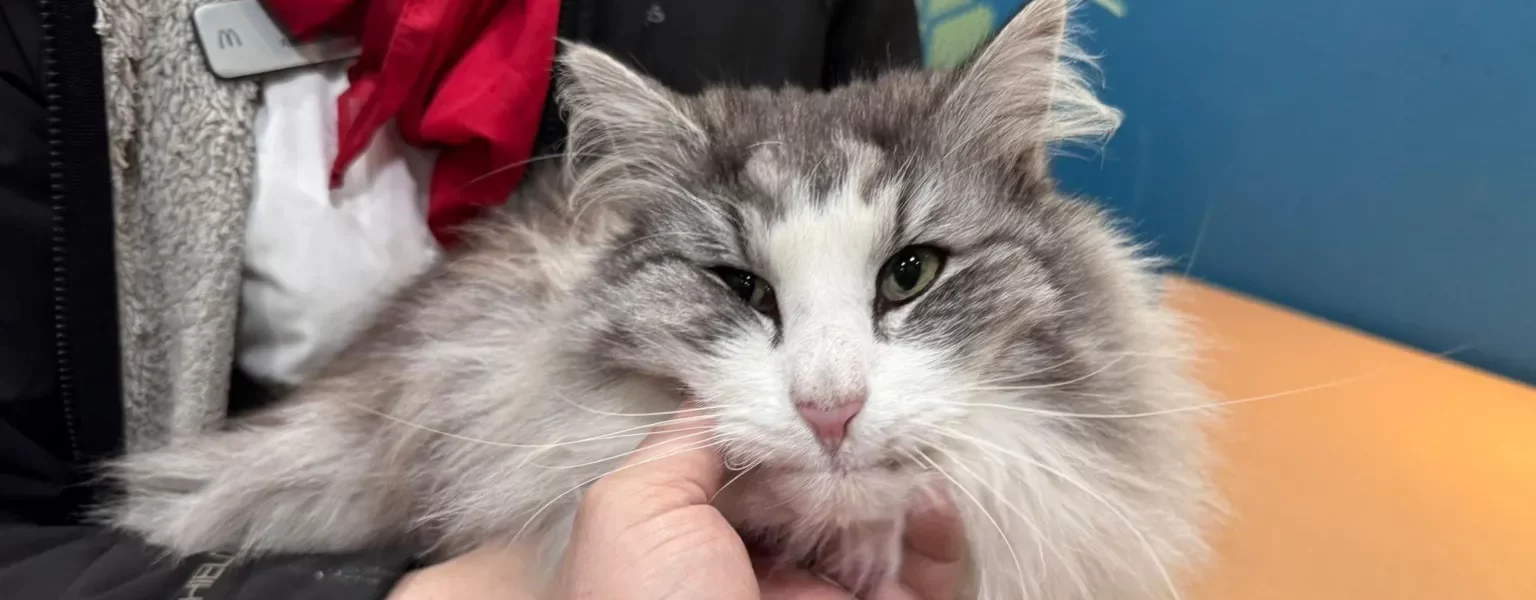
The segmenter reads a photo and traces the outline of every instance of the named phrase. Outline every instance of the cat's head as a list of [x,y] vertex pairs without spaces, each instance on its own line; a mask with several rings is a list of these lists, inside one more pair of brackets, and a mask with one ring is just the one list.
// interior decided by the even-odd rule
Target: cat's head
[[579,202],[622,207],[634,225],[602,263],[595,342],[604,360],[680,383],[716,421],[731,463],[756,465],[755,487],[770,499],[858,519],[883,511],[936,464],[962,480],[955,464],[981,473],[1027,464],[1010,452],[1072,471],[1092,461],[1136,477],[1156,477],[1164,442],[1170,421],[1080,420],[1051,414],[1152,411],[1190,401],[1176,371],[1183,355],[1157,302],[1152,271],[1094,206],[1058,195],[1048,171],[1048,156],[1063,143],[1101,140],[1119,124],[1120,114],[1095,98],[1075,68],[1082,58],[1066,41],[1068,1],[1035,0],[970,65],[952,72],[900,72],[823,93],[786,89],[716,89],[691,98],[678,95],[595,49],[571,46],[565,56],[563,96],[572,132],[571,155]]

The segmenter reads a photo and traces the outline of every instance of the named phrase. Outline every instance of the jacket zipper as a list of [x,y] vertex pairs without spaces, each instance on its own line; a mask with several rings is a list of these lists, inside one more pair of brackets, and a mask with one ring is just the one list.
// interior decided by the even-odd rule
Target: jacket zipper
[[[102,41],[95,29],[97,16],[94,3],[88,0],[38,0],[43,46],[42,74],[48,142],[49,202],[52,217],[50,243],[54,379],[54,398],[75,467],[75,482],[84,483],[94,480],[91,462],[120,452],[123,439],[123,387],[118,321],[114,199],[109,158]],[[81,485],[79,493],[94,493],[95,488]]]
[[68,238],[69,209],[63,170],[64,144],[62,138],[63,121],[57,51],[58,29],[52,0],[38,0],[43,44],[43,77],[46,107],[49,154],[49,192],[52,222],[51,238],[52,284],[51,288],[53,313],[55,390],[62,409],[72,460],[78,462],[82,459],[75,402],[75,383],[70,338],[69,265]]

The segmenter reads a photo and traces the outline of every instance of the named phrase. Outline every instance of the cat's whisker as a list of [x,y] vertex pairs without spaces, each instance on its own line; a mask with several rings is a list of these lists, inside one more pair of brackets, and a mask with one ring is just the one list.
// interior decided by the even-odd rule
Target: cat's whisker
[[750,465],[743,469],[736,475],[730,479],[712,494],[707,502],[712,504],[726,488],[730,487],[734,483],[742,478],[756,468],[757,464]]
[[370,413],[395,423],[445,437],[466,442],[491,446],[511,448],[530,449],[537,449],[550,447],[546,444],[522,444],[479,439],[448,432],[412,422],[341,398],[338,403],[358,410]]
[[705,406],[698,406],[676,410],[634,413],[626,413],[606,411],[589,407],[576,402],[562,394],[554,394],[558,399],[578,409],[591,414],[610,417],[649,417],[668,416],[689,413],[702,413],[707,414],[718,411],[717,407]]
[[992,524],[1004,545],[1009,552],[1016,567],[1019,586],[1020,586],[1021,598],[1028,596],[1026,586],[1027,580],[1017,553],[1011,542],[999,523],[987,509],[983,503],[954,477],[942,468],[929,457],[923,456],[929,466],[952,484],[955,489],[966,496],[988,520]]
[[510,170],[523,166],[541,161],[566,158],[567,153],[559,153],[533,156],[527,159],[520,161],[516,161],[493,169],[471,179],[470,181],[466,182],[453,191],[455,194],[480,182]]
[[[972,381],[971,386],[989,386],[1000,382],[1015,381],[1051,372],[1078,361],[1079,357],[1070,357],[1044,367],[1036,368],[1032,370]],[[1166,353],[1118,352],[1111,355],[1116,358],[1141,357],[1183,360],[1184,356],[1178,354]],[[968,390],[975,389],[995,389],[993,388],[969,387],[964,389]]]
[[[584,443],[590,443],[631,438],[643,438],[649,436],[653,433],[650,428],[655,428],[656,423],[644,425],[645,429],[624,433],[605,434],[577,440],[555,443],[540,449],[541,452]],[[697,427],[675,429],[674,431],[684,432],[691,431],[705,431],[712,430],[713,426],[701,426]],[[520,462],[525,465],[542,466],[532,462],[539,454],[534,452]],[[558,467],[546,467],[550,468],[560,468]]]
[[[1042,493],[1047,487],[1034,479],[1041,474],[1038,470],[1029,469],[1015,461],[1007,460],[1007,456],[1001,456],[988,448],[972,445],[970,449],[976,451],[980,456],[1007,473],[1027,478],[1023,485],[1031,489],[1035,506],[1042,510],[1046,510],[1047,505]],[[1073,513],[1056,510],[1054,518],[1059,522],[1071,527],[1082,540],[1094,539],[1096,535]],[[1075,584],[1081,587],[1088,585],[1077,564],[1063,560],[1062,566],[1070,571]],[[947,434],[952,438],[965,438],[948,427],[936,426],[934,430]],[[1122,474],[1110,471],[1102,471],[1112,477]],[[1116,560],[1123,566],[1130,567],[1123,560]],[[1092,595],[1084,591],[1082,597],[1088,597]],[[1057,557],[1064,558],[1058,551]]]
[[[538,518],[547,509],[566,496],[610,475],[643,465],[680,455],[689,452],[711,447],[720,444],[716,442],[695,442],[682,448],[678,449],[628,465],[624,465],[592,477],[588,478],[555,496],[543,504],[531,515],[511,538],[514,542],[520,540],[522,535]],[[679,440],[666,440],[662,444],[674,443]]]
[[1214,212],[1215,202],[1208,199],[1206,202],[1201,220],[1183,275],[1188,278],[1195,267],[1197,259],[1204,242],[1212,214]]
[[[645,450],[638,447],[621,453],[572,465],[547,465],[529,461],[525,464],[541,468],[558,470],[580,468],[620,459]],[[677,437],[680,440],[713,433],[713,427],[699,427],[697,428],[673,430],[677,431],[694,431]],[[708,438],[704,441],[724,439],[723,435],[715,434],[714,437]],[[702,440],[691,440],[696,442]]]
[[[1040,508],[1046,506],[1042,493],[1044,487],[1033,480],[1036,475],[1034,471],[1023,469],[1021,464],[1007,460],[1007,456],[1001,456],[990,449],[972,444],[968,449],[978,452],[980,456],[1008,473],[1025,477],[1030,479],[1023,484],[1030,488],[1033,493],[1035,505]],[[934,430],[953,439],[961,439],[965,437],[953,429],[941,426],[934,426]],[[1090,533],[1076,520],[1067,520],[1086,539],[1091,537]],[[1105,471],[1109,475],[1113,476],[1117,473]]]
[[788,505],[804,497],[812,489],[807,486],[801,486],[796,492],[778,503],[770,505],[764,508],[765,511],[770,510]]
[[[357,410],[369,413],[392,422],[429,433],[464,442],[497,447],[540,450],[610,439],[614,437],[626,437],[621,434],[654,427],[657,423],[649,423],[583,439],[539,444],[524,444],[481,439],[462,435],[426,426],[356,403],[344,400],[336,400],[341,404]],[[676,423],[704,420],[710,416],[699,416],[697,417],[686,417],[670,420]],[[648,435],[650,431],[645,431],[635,437]]]
[[649,240],[667,237],[675,237],[692,238],[697,240],[701,240],[705,243],[715,243],[716,239],[710,236],[698,233],[682,231],[665,231],[642,236],[629,240],[617,246],[616,249],[624,249],[636,244]]
[[754,461],[743,464],[737,464],[732,461],[734,457],[730,455],[726,455],[723,459],[724,464],[727,469],[733,471],[741,471],[753,468],[761,464],[763,460]]
[[[575,444],[599,441],[622,437],[641,437],[649,435],[654,427],[658,425],[663,421],[652,421],[623,429],[577,440],[561,441],[549,444],[545,447],[553,448]],[[673,425],[686,424],[699,424],[713,418],[707,414],[698,416],[682,417],[674,418],[664,421]]]
[[1073,363],[1079,360],[1075,357],[1070,357],[1048,365],[1020,373],[1012,373],[996,377],[975,380],[972,385],[981,386],[990,385],[1008,381],[1017,381],[1026,378],[1051,372]]
[[[1385,368],[1353,376],[1288,390],[1229,400],[1160,410],[1118,413],[1090,413],[1063,411],[994,403],[935,400],[935,402],[950,406],[999,409],[1050,417],[1073,419],[1131,419],[1183,414],[1193,412],[1216,411],[1228,407],[1295,396],[1317,391],[1350,385],[1405,370],[1411,367],[1405,365]],[[1477,343],[1467,343],[1432,355],[1441,358],[1448,357],[1475,347]],[[963,388],[957,391],[1017,391],[1036,388]],[[1111,396],[1073,391],[1073,394],[1103,398],[1114,398]]]
[[1050,552],[1064,569],[1068,571],[1078,588],[1083,598],[1091,597],[1088,587],[1072,561],[1068,560],[1057,546],[1049,542],[1044,530],[1022,510],[1009,501],[1005,494],[987,482],[985,478],[968,467],[954,455],[936,446],[934,450],[946,456],[949,463],[969,475],[975,482],[993,495],[1001,505],[1012,513],[1036,535],[1037,557],[1040,573],[1047,572],[1045,552]]
[[988,408],[1013,411],[1050,417],[1077,419],[1101,419],[1108,420],[1145,418],[1198,412],[1217,411],[1226,407],[1284,398],[1354,384],[1382,374],[1380,373],[1367,374],[1284,391],[1237,399],[1160,410],[1118,413],[1084,413],[1008,405],[995,403],[939,401],[947,405],[974,408]]
[[1050,474],[1074,486],[1107,509],[1135,536],[1163,580],[1173,600],[1183,600],[1170,573],[1147,538],[1134,524],[1121,508],[1085,484],[1061,470],[1054,468],[1026,455],[976,437],[945,429],[938,432],[949,436],[957,441],[975,446],[986,446]]
[[1122,354],[1111,359],[1097,369],[1084,375],[1068,380],[1044,384],[1025,386],[971,386],[962,388],[958,391],[1020,391],[1049,389],[1063,387],[1081,382],[1101,374],[1129,356]]

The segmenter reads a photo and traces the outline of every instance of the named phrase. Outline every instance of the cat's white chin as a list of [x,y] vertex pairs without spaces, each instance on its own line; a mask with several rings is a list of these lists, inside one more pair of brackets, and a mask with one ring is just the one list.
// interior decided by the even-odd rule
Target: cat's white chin
[[883,464],[865,468],[782,466],[761,465],[744,474],[716,499],[716,506],[742,532],[754,551],[779,564],[808,567],[851,590],[865,590],[894,573],[905,514],[929,479],[926,473],[916,466]]
[[917,492],[929,481],[927,474],[917,468],[905,465],[882,464],[863,468],[837,467],[784,467],[761,465],[744,474],[717,499],[716,505],[732,522],[767,527],[818,525],[829,528],[838,528],[879,521],[899,521]]

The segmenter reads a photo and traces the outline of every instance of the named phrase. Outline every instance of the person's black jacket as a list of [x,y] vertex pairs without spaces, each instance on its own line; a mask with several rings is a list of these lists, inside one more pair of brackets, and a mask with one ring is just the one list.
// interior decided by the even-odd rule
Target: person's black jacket
[[[99,43],[91,0],[4,0],[0,2],[0,596],[13,600],[286,599],[378,600],[413,563],[408,553],[386,549],[348,555],[296,555],[233,563],[215,554],[172,563],[135,539],[82,523],[82,512],[107,492],[91,483],[91,464],[120,451],[122,420],[113,245],[113,219]],[[560,19],[560,37],[591,42],[629,60],[665,83],[687,93],[713,82],[826,87],[894,65],[914,66],[921,60],[914,0],[669,0],[587,0],[564,2]],[[539,144],[544,149],[557,145],[563,131],[556,107],[548,106]]]

